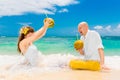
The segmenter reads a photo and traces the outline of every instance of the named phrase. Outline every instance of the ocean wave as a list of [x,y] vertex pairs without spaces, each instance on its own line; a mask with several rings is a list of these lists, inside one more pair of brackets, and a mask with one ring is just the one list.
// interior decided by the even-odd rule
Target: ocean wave
[[[43,63],[47,65],[47,67],[40,67],[39,71],[41,68],[41,70],[45,69],[43,70],[49,70],[47,69],[52,70],[62,69],[64,67],[68,67],[69,69],[68,64],[71,59],[84,58],[81,56],[77,56],[69,54],[63,54],[65,55],[61,54],[51,54],[49,55],[44,55],[44,59]],[[23,62],[24,60],[24,56],[16,55],[0,55],[0,70],[4,70],[12,67],[11,71],[12,70],[17,70],[18,72],[18,68],[20,70],[28,70],[32,69],[32,67],[25,65],[18,65],[19,64]],[[119,65],[120,67],[120,56],[105,56],[105,64],[112,69],[119,69],[120,71]],[[17,67],[16,66],[17,64]]]
[[113,56],[106,56],[105,59],[105,64],[112,69],[120,70],[120,56],[115,55]]
[[50,55],[43,55],[43,59],[44,59],[42,63],[43,63],[47,66],[43,67],[39,66],[40,67],[35,66],[37,67],[33,67],[29,65],[23,64],[25,59],[24,56],[14,55],[0,55],[0,70],[3,70],[14,71],[12,70],[17,71],[21,71],[28,70],[28,71],[32,69],[36,69],[36,68],[40,70],[40,71],[47,70],[57,70],[61,69],[65,67],[68,67],[68,64],[71,59],[73,59],[78,58],[76,56],[68,54],[69,55],[65,54],[67,55],[57,54],[52,54]]
[[[24,62],[24,57],[19,55],[0,55],[0,80],[11,80],[9,79],[13,80],[14,77],[15,79],[16,80],[20,79],[19,80],[23,79],[22,80],[24,79],[25,80],[25,79],[28,80],[28,79],[25,78],[28,77],[32,78],[30,76],[34,75],[34,76],[39,74],[39,75],[43,73],[53,72],[54,70],[54,72],[62,70],[66,70],[64,71],[69,70],[69,71],[71,70],[68,66],[69,61],[72,59],[76,59],[81,58],[79,59],[83,58],[82,59],[84,58],[81,56],[76,56],[68,54],[63,54],[65,55],[59,54],[52,54],[50,55],[44,55],[44,63],[48,65],[45,67],[34,67],[27,65],[20,64],[23,60]],[[120,67],[120,56],[105,56],[105,62],[108,67],[115,70],[120,70],[119,65]],[[19,78],[17,79],[15,78]]]

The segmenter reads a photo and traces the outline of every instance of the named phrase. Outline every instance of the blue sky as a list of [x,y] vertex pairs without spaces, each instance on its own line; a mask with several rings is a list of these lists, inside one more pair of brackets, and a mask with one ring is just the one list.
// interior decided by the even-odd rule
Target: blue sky
[[35,30],[40,29],[43,24],[43,20],[46,16],[45,17],[45,13],[47,13],[47,15],[55,20],[55,24],[54,28],[52,28],[48,29],[46,36],[72,36],[77,34],[77,24],[78,26],[79,22],[84,21],[88,22],[89,26],[89,28],[97,31],[103,36],[120,36],[120,0],[0,0],[0,36],[17,36],[19,33],[19,29],[24,25],[28,25],[32,26]]

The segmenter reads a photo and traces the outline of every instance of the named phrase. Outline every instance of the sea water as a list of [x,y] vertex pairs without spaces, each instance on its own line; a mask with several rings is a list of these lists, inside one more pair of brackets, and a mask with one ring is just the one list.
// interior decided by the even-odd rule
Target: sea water
[[[76,39],[76,37],[72,36],[74,37],[57,37],[53,36],[55,37],[45,37],[41,39],[40,39],[34,43],[40,51],[44,54],[66,54],[79,55],[75,50],[73,46],[74,42]],[[106,36],[108,37],[102,37],[102,42],[104,46],[105,55],[108,56],[120,56],[120,37],[108,36],[110,37]],[[17,39],[18,41],[17,37],[0,37],[0,55],[15,55],[20,54],[17,51]]]
[[[17,66],[16,70],[14,69],[16,71],[22,71],[27,70],[28,72],[32,70],[33,71],[39,71],[43,72],[46,71],[50,71],[62,69],[62,67],[65,67],[69,61],[70,59],[78,57],[80,58],[84,58],[77,52],[76,52],[73,46],[74,42],[76,39],[76,37],[75,36],[69,37],[71,36],[63,37],[51,36],[53,37],[43,37],[43,38],[38,40],[34,43],[37,47],[40,52],[44,55],[44,59],[46,59],[47,63],[49,66],[50,67],[40,68],[32,68],[24,66]],[[24,59],[24,56],[20,55],[17,50],[17,37],[0,37],[0,73],[4,73],[13,70],[9,70],[9,68],[19,62],[23,59]],[[112,69],[119,69],[120,71],[119,65],[120,67],[120,37],[106,36],[107,37],[102,37],[103,45],[104,45],[105,59],[105,64]],[[64,66],[60,66],[58,65],[63,65],[64,63]],[[67,70],[69,68],[68,66]]]

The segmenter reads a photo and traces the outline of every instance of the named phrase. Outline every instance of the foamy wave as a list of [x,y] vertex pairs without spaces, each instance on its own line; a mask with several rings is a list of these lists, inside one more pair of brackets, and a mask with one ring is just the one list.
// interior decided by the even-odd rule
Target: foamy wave
[[77,57],[73,55],[65,55],[57,54],[53,54],[51,55],[44,55],[43,58],[45,59],[43,63],[47,64],[46,65],[46,67],[34,67],[27,65],[20,65],[20,63],[24,61],[24,57],[23,56],[13,55],[15,56],[11,55],[13,56],[7,55],[0,55],[0,80],[2,79],[3,80],[13,80],[13,76],[15,79],[15,77],[19,78],[14,80],[19,80],[21,80],[19,79],[26,80],[30,80],[25,78],[29,76],[31,76],[38,73],[38,74],[48,72],[50,72],[62,70],[66,69],[64,70],[69,70],[68,65],[68,64],[71,59],[75,59]]
[[[23,56],[13,55],[12,56],[8,55],[0,55],[0,80],[29,80],[31,78],[31,80],[35,80],[33,79],[32,78],[32,77],[36,78],[35,77],[37,74],[38,76],[43,73],[56,71],[63,70],[70,70],[68,66],[68,64],[71,59],[82,58],[84,57],[79,56],[81,57],[79,57],[72,55],[68,54],[68,55],[57,54],[54,54],[50,55],[44,55],[44,63],[47,64],[47,67],[33,67],[26,65],[19,65],[19,63],[21,63],[24,59],[24,57]],[[105,60],[106,65],[112,69],[120,70],[119,65],[120,67],[120,56],[107,56],[106,55]]]
[[53,54],[51,55],[44,55],[43,58],[44,59],[42,63],[43,63],[47,66],[43,67],[32,67],[28,65],[24,64],[23,65],[24,60],[24,56],[12,55],[13,56],[7,55],[0,55],[0,70],[9,70],[10,72],[10,70],[14,71],[12,70],[17,71],[15,70],[19,71],[17,70],[21,71],[28,70],[28,71],[33,69],[36,70],[34,69],[39,69],[40,71],[49,70],[57,70],[61,69],[65,67],[68,67],[68,64],[71,59],[73,59],[78,58],[76,56],[72,55],[67,55],[57,54]]
[[120,70],[120,56],[107,56],[106,55],[105,60],[106,65],[112,69],[115,69]]
[[[80,57],[68,54],[63,55],[61,54],[53,54],[49,55],[44,55],[44,59],[43,63],[46,64],[46,67],[33,67],[26,65],[22,65],[24,64],[20,65],[20,62],[21,64],[24,60],[24,57],[23,56],[15,55],[0,55],[0,71],[7,71],[5,70],[9,71],[13,71],[13,70],[18,72],[19,71],[42,71],[40,72],[48,71],[52,71],[59,70],[63,68],[65,68],[69,69],[68,64],[71,59],[82,58],[80,55]],[[119,65],[120,67],[120,56],[107,56],[106,55],[105,60],[106,65],[112,69],[115,69],[120,70]]]

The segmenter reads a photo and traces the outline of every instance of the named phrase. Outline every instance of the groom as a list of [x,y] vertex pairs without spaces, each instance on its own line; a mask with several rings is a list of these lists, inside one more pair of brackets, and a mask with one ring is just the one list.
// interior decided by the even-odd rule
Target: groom
[[96,60],[100,62],[100,65],[101,69],[105,70],[109,70],[109,68],[105,66],[104,59],[104,48],[102,44],[102,41],[98,32],[91,30],[89,30],[88,24],[86,22],[82,22],[80,23],[79,23],[78,27],[78,31],[81,35],[81,38],[80,38],[84,43],[84,49],[79,49],[78,51],[80,54],[85,56],[85,60]]

